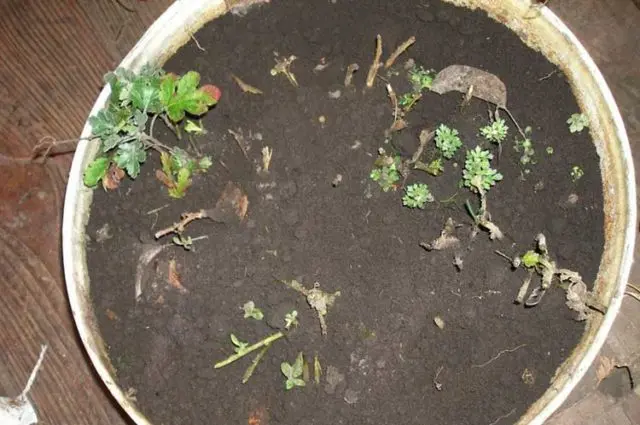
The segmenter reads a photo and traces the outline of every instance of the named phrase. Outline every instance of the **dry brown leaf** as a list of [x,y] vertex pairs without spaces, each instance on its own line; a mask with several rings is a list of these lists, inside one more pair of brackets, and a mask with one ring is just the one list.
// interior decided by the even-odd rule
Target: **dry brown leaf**
[[258,407],[249,414],[248,421],[248,425],[268,425],[268,414],[267,410],[263,407]]
[[496,105],[502,108],[507,108],[507,90],[505,84],[495,75],[485,71],[470,66],[462,65],[451,65],[439,72],[432,83],[431,90],[439,94],[443,94],[452,91],[457,91],[466,95],[470,93],[472,97],[476,97]]
[[182,293],[188,292],[186,288],[181,283],[179,275],[177,271],[177,265],[175,259],[171,259],[169,262],[168,281],[172,287],[176,288]]
[[253,94],[260,95],[264,93],[259,89],[245,82],[234,74],[231,75],[231,76],[243,92]]
[[115,312],[110,309],[107,308],[106,311],[107,318],[112,321],[120,320],[119,319],[119,318]]
[[157,179],[163,183],[167,188],[173,188],[175,185],[174,181],[161,170],[157,169],[155,174]]
[[112,163],[106,173],[102,179],[102,185],[105,190],[114,190],[118,188],[122,179],[124,178],[125,174],[124,170],[120,168],[115,164]]
[[618,366],[615,360],[605,356],[600,355],[599,358],[599,364],[596,370],[597,384],[598,385],[607,377],[611,374],[614,369]]
[[247,195],[243,193],[241,189],[232,182],[229,181],[224,190],[217,201],[214,209],[205,211],[205,216],[217,222],[226,223],[236,218],[243,220],[246,215],[248,207],[248,199]]

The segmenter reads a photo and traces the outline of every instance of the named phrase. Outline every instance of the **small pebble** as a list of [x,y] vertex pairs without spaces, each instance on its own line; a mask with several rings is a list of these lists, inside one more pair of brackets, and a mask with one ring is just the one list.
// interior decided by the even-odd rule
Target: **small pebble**
[[336,91],[332,91],[328,92],[328,94],[329,98],[333,99],[337,99],[340,98],[341,94],[341,91],[339,90],[334,90]]
[[445,322],[444,321],[440,316],[437,316],[434,318],[434,322],[437,327],[442,330],[445,326]]
[[344,177],[340,174],[337,174],[334,179],[333,178],[332,185],[333,187],[337,187],[342,182],[343,178]]
[[325,124],[326,122],[326,117],[323,115],[322,115],[318,117],[318,120],[320,124]]

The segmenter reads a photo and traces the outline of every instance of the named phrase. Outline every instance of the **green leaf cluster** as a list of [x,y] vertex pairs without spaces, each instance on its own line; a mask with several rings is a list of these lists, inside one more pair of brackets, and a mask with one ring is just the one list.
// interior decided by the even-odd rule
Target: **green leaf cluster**
[[436,74],[434,70],[426,70],[421,66],[414,66],[409,70],[408,74],[408,78],[413,87],[414,92],[420,93],[422,90],[430,89]]
[[255,306],[255,303],[252,301],[247,301],[243,306],[244,316],[245,320],[247,318],[252,318],[259,321],[263,319],[264,315],[261,309]]
[[[147,159],[147,149],[152,148],[163,151],[168,150],[146,132],[149,116],[160,116],[176,124],[182,120],[187,113],[196,116],[202,115],[218,101],[212,94],[211,86],[199,88],[200,76],[197,72],[191,71],[180,77],[173,74],[166,74],[159,68],[147,64],[137,73],[121,68],[107,74],[104,80],[112,90],[106,107],[88,119],[92,127],[92,137],[100,139],[100,155],[86,167],[84,175],[84,185],[94,188],[106,174],[112,162],[122,169],[134,180],[139,174],[141,166]],[[184,186],[189,179],[184,170],[181,175],[176,175],[176,181]],[[196,130],[192,124],[189,130]]]
[[570,116],[570,118],[566,121],[569,125],[569,129],[571,133],[581,132],[584,128],[589,127],[589,120],[584,114],[580,113],[575,113]]
[[184,197],[187,189],[192,183],[192,175],[196,172],[205,172],[212,164],[210,157],[206,156],[197,160],[193,158],[185,151],[179,148],[174,148],[172,153],[162,152],[161,157],[162,170],[168,181],[164,182],[168,185],[168,192],[170,197],[178,199]]
[[444,158],[451,159],[457,151],[462,146],[462,142],[456,129],[452,129],[444,124],[442,124],[436,129],[435,140],[436,146]]
[[433,202],[434,198],[429,189],[427,185],[423,183],[417,183],[409,185],[406,189],[406,192],[402,199],[403,205],[412,208],[418,208],[423,209],[427,202]]
[[303,365],[304,361],[302,352],[300,352],[297,357],[295,361],[292,365],[287,362],[281,362],[281,371],[286,378],[285,385],[285,390],[290,390],[297,386],[304,387],[306,384],[304,380],[301,377],[303,373]]
[[463,184],[473,192],[480,193],[484,193],[490,189],[496,182],[502,180],[503,176],[490,166],[490,161],[494,156],[487,150],[482,150],[478,145],[476,148],[467,152],[465,163],[465,167],[463,171]]
[[490,142],[498,144],[502,143],[505,139],[507,135],[508,129],[504,119],[498,118],[489,125],[482,127],[480,130],[481,135]]
[[396,157],[389,156],[382,152],[374,165],[375,167],[370,173],[370,178],[379,184],[385,193],[396,186],[394,185],[401,179],[400,168],[402,163],[400,156],[394,156]]

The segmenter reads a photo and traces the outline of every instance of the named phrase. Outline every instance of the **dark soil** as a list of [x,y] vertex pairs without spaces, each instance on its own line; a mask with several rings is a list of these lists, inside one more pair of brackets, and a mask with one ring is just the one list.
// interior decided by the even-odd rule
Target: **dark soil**
[[[570,134],[565,120],[579,109],[563,74],[539,54],[525,47],[516,36],[481,12],[466,11],[433,1],[281,1],[251,10],[245,17],[226,15],[195,34],[204,52],[192,42],[179,51],[164,68],[180,74],[193,68],[224,91],[221,101],[202,121],[210,132],[198,140],[203,150],[215,157],[212,171],[197,177],[184,200],[170,200],[154,175],[159,159],[152,155],[139,178],[110,193],[96,191],[89,225],[88,262],[96,311],[122,388],[134,388],[141,408],[155,424],[251,424],[250,415],[262,416],[261,424],[413,424],[484,425],[510,413],[501,423],[512,423],[545,391],[556,369],[575,347],[585,328],[564,305],[564,291],[554,287],[536,308],[526,309],[513,303],[525,271],[511,271],[507,262],[493,252],[497,249],[511,255],[532,248],[536,233],[545,232],[552,255],[560,265],[580,272],[588,283],[595,279],[603,246],[602,193],[598,157],[587,132]],[[505,176],[487,195],[492,218],[506,234],[505,241],[491,242],[485,232],[469,242],[470,220],[463,207],[464,200],[478,201],[467,189],[457,189],[465,156],[462,148],[438,178],[414,170],[406,182],[427,182],[438,201],[421,211],[401,207],[402,190],[384,193],[369,177],[378,148],[384,145],[384,131],[394,119],[383,81],[362,93],[377,34],[382,34],[385,59],[394,47],[412,35],[418,40],[395,66],[401,73],[390,80],[399,94],[409,89],[401,64],[410,57],[427,68],[441,69],[455,63],[479,67],[499,76],[507,85],[510,109],[523,126],[532,125],[536,163],[523,181],[518,152],[513,151],[514,125],[496,166]],[[212,206],[228,181],[236,182],[249,196],[249,212],[240,225],[193,222],[185,233],[209,238],[195,242],[192,253],[170,245],[150,263],[142,302],[134,302],[134,278],[138,256],[152,243],[151,233],[178,220],[181,213]],[[411,126],[394,136],[393,145],[406,157],[416,149],[421,129],[445,123],[459,130],[467,149],[479,144],[478,127],[488,124],[487,104],[476,99],[461,111],[461,94],[426,94],[408,117]],[[253,355],[215,371],[212,365],[234,352],[228,334],[254,342],[275,331],[264,321],[244,320],[240,306],[252,299],[269,317],[295,307],[300,314],[300,326],[283,340],[274,343],[247,385],[240,380]],[[285,391],[279,363],[293,360],[301,350],[310,361],[317,351],[325,374],[330,367],[333,381]],[[327,316],[329,335],[321,336],[318,319],[302,297],[276,280],[293,278],[342,294]],[[463,248],[458,251],[426,252],[418,243],[436,238],[448,216],[462,223]],[[300,85],[296,90],[283,76],[270,77],[275,53],[298,56],[292,67]],[[180,293],[165,282],[168,261],[174,258],[186,293]],[[264,145],[275,151],[268,176],[255,172]],[[229,76],[231,72],[264,91],[263,97],[242,93]],[[360,64],[353,91],[341,87],[348,63]],[[247,160],[227,129],[240,129],[251,143]],[[581,165],[585,176],[574,184],[569,176],[572,165]],[[108,224],[111,237],[96,242],[96,231]],[[461,254],[465,267],[458,273],[452,263],[454,254]],[[323,57],[330,65],[321,72],[312,71]],[[446,322],[443,330],[433,324],[437,315]],[[424,158],[433,157],[435,146],[430,143]],[[342,173],[343,182],[334,188],[332,179]],[[329,98],[329,91],[342,91],[338,99]],[[576,204],[567,203],[570,193],[578,196]],[[171,143],[168,131],[157,137]],[[534,380],[522,379],[526,368]],[[487,363],[502,350],[512,350]]]

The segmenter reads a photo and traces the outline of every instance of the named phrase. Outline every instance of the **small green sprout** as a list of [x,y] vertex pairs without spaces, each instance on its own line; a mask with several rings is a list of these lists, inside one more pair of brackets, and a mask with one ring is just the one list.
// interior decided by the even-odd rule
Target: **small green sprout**
[[429,189],[427,185],[423,183],[417,183],[409,185],[406,189],[406,193],[402,199],[403,205],[412,208],[417,208],[424,209],[427,202],[433,202],[434,198]]
[[174,148],[172,153],[162,152],[160,157],[162,166],[162,170],[156,174],[167,187],[169,196],[178,199],[184,197],[187,189],[192,183],[192,175],[197,172],[204,173],[212,164],[211,158],[207,156],[201,158],[197,160],[193,158],[185,151],[179,148]]
[[589,127],[589,122],[587,117],[583,114],[574,113],[570,117],[566,122],[569,124],[569,129],[571,133],[581,132],[584,128]]
[[494,157],[488,150],[482,150],[478,145],[476,148],[467,152],[463,174],[464,186],[468,187],[473,192],[483,194],[504,177],[498,172],[490,167],[490,161]]
[[289,329],[293,326],[297,326],[299,322],[297,318],[298,314],[297,310],[293,310],[285,315],[285,329]]
[[235,346],[234,351],[238,354],[242,354],[246,351],[249,346],[249,344],[250,343],[239,340],[234,334],[230,334],[230,338],[234,346]]
[[333,306],[337,297],[341,295],[341,291],[337,291],[332,294],[324,291],[319,288],[319,283],[315,282],[312,289],[305,288],[301,283],[296,280],[286,281],[280,281],[290,288],[305,296],[310,307],[316,310],[320,324],[322,334],[327,335],[327,326],[325,317],[328,313],[328,309]]
[[413,87],[414,92],[418,93],[426,89],[430,89],[431,86],[435,77],[435,72],[432,70],[426,70],[421,66],[415,66],[410,69],[408,74],[408,78],[411,83]]
[[521,165],[525,166],[529,164],[534,164],[536,163],[533,157],[535,154],[532,141],[530,137],[531,131],[531,127],[527,126],[524,131],[526,138],[523,140],[516,139],[514,143],[514,150],[519,153],[522,153],[520,160]]
[[252,318],[259,321],[263,319],[264,315],[261,309],[260,309],[256,307],[254,302],[252,301],[247,301],[243,306],[242,308],[244,312],[244,318]]
[[442,158],[438,158],[427,164],[420,161],[416,161],[414,165],[414,169],[418,169],[419,170],[424,171],[434,176],[441,175],[444,169]]
[[410,111],[422,96],[420,93],[410,92],[411,93],[406,93],[401,96],[398,100],[398,105],[405,113]]
[[285,382],[285,389],[290,390],[297,386],[302,387],[306,385],[305,381],[301,378],[303,371],[303,365],[304,361],[302,352],[300,352],[297,357],[295,361],[292,365],[287,362],[281,362],[281,370],[284,376],[287,378]]
[[195,122],[191,120],[186,120],[185,127],[184,125],[184,130],[188,133],[194,134],[197,135],[202,135],[207,133],[206,129],[203,127],[201,122],[199,123]]
[[186,237],[180,234],[175,236],[172,239],[172,243],[178,246],[182,246],[186,251],[190,251],[192,248],[193,244],[193,240],[190,236],[186,236]]
[[501,144],[507,136],[508,127],[505,123],[505,119],[498,118],[489,125],[481,128],[480,132],[483,137],[489,141],[496,144]]
[[447,126],[443,124],[439,124],[441,125],[436,129],[436,133],[435,138],[436,146],[440,151],[443,157],[447,159],[451,159],[459,148],[462,146],[462,142],[460,138],[456,129],[452,129]]
[[553,155],[554,151],[553,147],[549,146],[546,149],[546,153],[549,155]]
[[571,177],[573,182],[576,182],[584,176],[584,172],[581,167],[576,165],[577,166],[573,166],[571,172]]
[[371,179],[379,184],[385,193],[386,192],[393,188],[394,190],[397,182],[401,179],[400,169],[402,165],[402,163],[400,156],[393,157],[386,154],[382,147],[379,151],[379,156],[374,165],[375,168],[371,171],[370,176]]
[[530,250],[523,254],[521,259],[524,266],[528,268],[533,268],[537,266],[541,261],[541,254],[533,250]]

